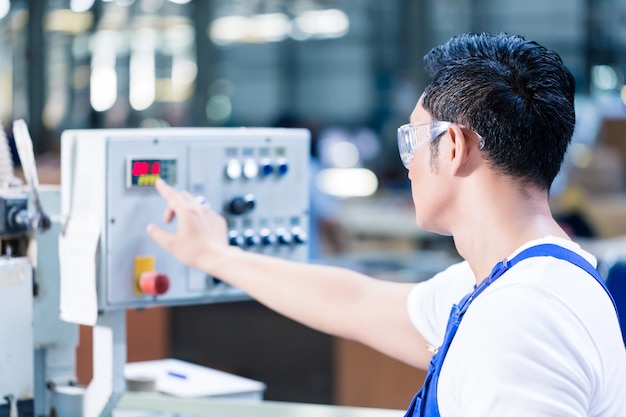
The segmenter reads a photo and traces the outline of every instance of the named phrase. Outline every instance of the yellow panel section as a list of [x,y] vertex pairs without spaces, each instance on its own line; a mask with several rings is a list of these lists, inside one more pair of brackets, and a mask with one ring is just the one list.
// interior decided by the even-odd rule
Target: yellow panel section
[[143,294],[143,290],[142,292],[139,285],[139,279],[141,275],[145,272],[151,272],[155,270],[155,260],[154,256],[135,256],[135,273],[134,277],[135,287],[135,293],[139,295]]

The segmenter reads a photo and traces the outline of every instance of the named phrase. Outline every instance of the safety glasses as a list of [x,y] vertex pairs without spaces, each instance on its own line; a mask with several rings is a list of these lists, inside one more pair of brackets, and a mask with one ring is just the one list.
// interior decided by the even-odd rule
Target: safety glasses
[[[398,148],[403,165],[408,169],[410,163],[414,158],[414,153],[417,148],[425,144],[435,140],[445,133],[450,126],[455,123],[440,121],[432,121],[430,122],[411,123],[400,126],[397,132]],[[458,124],[456,125],[469,130],[475,134],[479,144],[479,149],[483,149],[484,145],[484,140],[482,136],[472,129],[462,125]]]
[[414,158],[414,151],[419,147],[425,144],[433,141],[445,133],[452,124],[452,122],[436,121],[429,122],[411,123],[400,126],[397,131],[398,148],[403,165],[408,169],[410,163]]

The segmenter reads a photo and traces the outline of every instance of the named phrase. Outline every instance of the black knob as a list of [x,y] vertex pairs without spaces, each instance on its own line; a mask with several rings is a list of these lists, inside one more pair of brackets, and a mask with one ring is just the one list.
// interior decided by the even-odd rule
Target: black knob
[[250,230],[246,230],[244,233],[244,239],[245,245],[249,247],[252,246],[257,246],[260,244],[261,240],[259,236],[254,233],[254,231]]
[[301,228],[299,227],[294,227],[291,229],[291,233],[293,237],[293,241],[298,244],[305,244],[308,239],[307,233]]
[[46,214],[42,213],[40,213],[36,226],[38,231],[41,232],[47,231],[51,226],[52,224],[50,219]]
[[260,239],[260,241],[263,246],[267,246],[276,244],[277,239],[275,235],[271,233],[269,229],[265,228],[266,229],[262,229],[259,233]]
[[292,243],[292,237],[291,233],[290,233],[284,229],[281,228],[276,231],[277,239],[278,239],[278,243],[282,245],[288,245]]
[[236,246],[240,247],[244,246],[245,242],[243,236],[240,235],[237,231],[231,230],[228,234],[229,244],[232,246]]
[[248,195],[235,197],[228,203],[227,208],[228,212],[234,215],[240,215],[245,214],[251,211],[255,208],[255,197],[251,194],[246,194]]
[[26,209],[18,206],[14,206],[9,209],[7,214],[6,225],[7,231],[13,233],[18,232],[22,232],[26,231],[31,228],[31,222],[32,218]]

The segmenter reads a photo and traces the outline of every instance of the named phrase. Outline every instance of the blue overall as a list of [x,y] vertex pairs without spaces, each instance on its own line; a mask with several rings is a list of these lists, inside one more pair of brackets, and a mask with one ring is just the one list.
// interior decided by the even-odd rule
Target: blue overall
[[519,262],[530,257],[549,256],[567,261],[583,269],[595,278],[606,291],[615,306],[613,299],[608,291],[603,280],[595,268],[581,256],[560,246],[551,244],[542,244],[525,249],[512,259],[503,261],[497,264],[488,277],[475,287],[474,291],[464,297],[458,304],[453,306],[447,326],[443,343],[432,359],[423,386],[413,399],[404,417],[440,417],[437,399],[438,378],[446,355],[452,340],[464,315],[472,301],[492,283],[506,272],[510,268]]

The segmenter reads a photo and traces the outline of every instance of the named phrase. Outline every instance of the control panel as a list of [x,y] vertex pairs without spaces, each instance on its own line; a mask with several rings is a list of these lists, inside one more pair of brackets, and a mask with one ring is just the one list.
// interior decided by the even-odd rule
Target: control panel
[[167,204],[154,188],[155,179],[161,178],[178,190],[184,190],[226,218],[229,242],[246,250],[304,262],[308,257],[309,197],[308,184],[309,132],[304,129],[243,128],[171,128],[155,129],[67,130],[62,135],[62,210],[64,221],[87,216],[97,220],[99,233],[95,260],[97,300],[99,311],[159,305],[197,304],[246,298],[243,292],[199,271],[185,266],[151,240],[145,230],[149,223],[157,224],[172,232],[177,224],[164,225],[162,218]]

